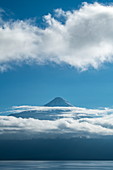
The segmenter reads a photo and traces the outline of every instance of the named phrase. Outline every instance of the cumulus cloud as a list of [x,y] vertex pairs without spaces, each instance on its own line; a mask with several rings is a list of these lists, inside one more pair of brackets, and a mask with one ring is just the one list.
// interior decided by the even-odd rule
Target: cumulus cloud
[[[90,109],[73,107],[68,108],[64,107],[53,108],[45,107],[28,106],[15,106],[15,110],[21,108],[27,107],[29,112],[23,113],[29,115],[30,112],[31,117],[26,118],[10,116],[0,116],[0,139],[19,139],[23,140],[24,139],[45,138],[74,138],[72,137],[79,138],[99,138],[103,137],[107,138],[109,137],[113,137],[113,109],[106,108],[104,109]],[[36,111],[37,116],[37,118],[33,119],[33,115]],[[42,115],[42,116],[40,120],[40,115]],[[53,120],[51,117],[54,116]],[[36,109],[34,111],[33,107]],[[47,117],[48,119],[45,118]]]
[[0,17],[0,67],[2,71],[10,67],[12,62],[19,64],[24,62],[32,64],[30,63],[44,64],[52,62],[59,64],[64,63],[79,69],[84,70],[88,69],[90,67],[96,68],[100,67],[102,63],[109,62],[113,62],[113,6],[111,5],[107,6],[97,3],[92,4],[84,3],[79,10],[68,11],[64,11],[61,9],[56,9],[53,17],[51,14],[49,14],[43,17],[46,27],[42,29],[42,28],[38,27],[35,23],[30,20],[25,21],[20,20],[14,21],[12,20],[4,21],[1,14]]

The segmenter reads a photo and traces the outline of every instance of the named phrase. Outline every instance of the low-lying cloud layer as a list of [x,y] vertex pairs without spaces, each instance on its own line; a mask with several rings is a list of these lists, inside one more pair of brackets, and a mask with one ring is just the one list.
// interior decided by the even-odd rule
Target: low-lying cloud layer
[[[84,3],[79,10],[67,11],[66,12],[61,9],[56,9],[53,17],[51,14],[44,16],[44,24],[47,26],[44,28],[40,28],[33,22],[30,19],[26,21],[22,20],[11,21],[13,20],[4,21],[2,15],[0,15],[0,69],[3,70],[8,68],[12,62],[21,63],[23,62],[28,63],[46,64],[52,62],[59,64],[65,63],[76,68],[83,70],[90,68],[88,67],[98,68],[102,63],[109,62],[113,62],[113,5],[106,6],[98,3],[90,4]],[[3,11],[1,9],[1,14]]]
[[[76,137],[80,138],[83,137],[87,138],[108,137],[112,137],[113,135],[113,109],[107,109],[107,108],[102,110],[96,109],[97,110],[92,109],[78,108],[76,107],[72,108],[68,108],[68,112],[66,109],[62,108],[62,119],[60,116],[57,111],[56,115],[56,119],[51,120],[51,113],[49,116],[49,110],[53,109],[53,111],[61,109],[59,108],[50,108],[45,107],[45,111],[47,111],[48,116],[48,120],[44,120],[44,115],[42,120],[38,119],[30,118],[18,118],[11,116],[0,116],[0,139],[18,139],[22,140],[24,139],[45,138],[71,138]],[[39,110],[44,111],[44,107],[40,108],[37,107],[38,112]],[[32,111],[30,115],[34,114]],[[15,109],[18,109],[18,107],[15,107]],[[21,106],[20,106],[21,109],[23,107]],[[35,105],[35,109],[36,111],[36,107]],[[31,106],[28,107],[31,108]],[[23,108],[25,107],[24,105]],[[43,112],[41,113],[44,114]]]

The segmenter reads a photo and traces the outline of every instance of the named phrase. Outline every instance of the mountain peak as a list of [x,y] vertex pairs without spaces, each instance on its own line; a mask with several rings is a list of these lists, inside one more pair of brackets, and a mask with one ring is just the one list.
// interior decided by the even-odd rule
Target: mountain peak
[[62,107],[73,107],[71,104],[64,99],[60,97],[57,97],[53,99],[53,100],[43,106],[54,107],[59,107],[57,106]]

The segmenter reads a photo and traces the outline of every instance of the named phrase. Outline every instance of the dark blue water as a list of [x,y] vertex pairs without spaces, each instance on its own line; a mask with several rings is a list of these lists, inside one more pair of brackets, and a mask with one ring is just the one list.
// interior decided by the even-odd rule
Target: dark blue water
[[49,170],[61,170],[59,169],[66,170],[72,170],[70,169],[77,170],[113,170],[113,161],[0,161],[0,170],[40,170],[44,169]]

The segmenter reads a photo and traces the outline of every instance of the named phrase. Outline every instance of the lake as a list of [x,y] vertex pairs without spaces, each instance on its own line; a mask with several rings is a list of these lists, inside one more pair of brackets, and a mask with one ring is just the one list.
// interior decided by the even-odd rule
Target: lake
[[61,169],[68,170],[74,169],[72,170],[112,170],[113,168],[113,161],[0,161],[0,170],[40,170],[44,169],[49,170],[57,170]]

